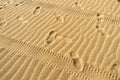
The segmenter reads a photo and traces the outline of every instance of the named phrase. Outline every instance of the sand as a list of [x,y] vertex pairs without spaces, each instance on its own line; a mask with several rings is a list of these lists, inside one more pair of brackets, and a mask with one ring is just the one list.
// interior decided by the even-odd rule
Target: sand
[[119,60],[120,54],[120,22],[119,15],[120,17],[119,1],[115,0],[108,1],[100,0],[43,0],[4,0],[0,0],[0,80],[120,80],[120,58]]

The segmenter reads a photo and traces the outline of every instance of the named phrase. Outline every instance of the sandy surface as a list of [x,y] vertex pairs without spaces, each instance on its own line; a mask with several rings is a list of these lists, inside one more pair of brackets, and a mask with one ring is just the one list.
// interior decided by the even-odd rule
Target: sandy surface
[[105,0],[107,1],[101,0],[63,0],[26,0],[0,0],[0,80],[120,80],[120,40],[120,18],[119,20],[120,12],[120,3],[116,0]]

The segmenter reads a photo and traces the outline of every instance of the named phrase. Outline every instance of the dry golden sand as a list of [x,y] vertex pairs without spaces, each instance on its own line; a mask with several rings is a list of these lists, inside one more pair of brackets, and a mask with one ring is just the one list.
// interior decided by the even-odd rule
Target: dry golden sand
[[120,18],[119,20],[120,12],[120,3],[116,0],[105,0],[107,1],[101,0],[0,0],[0,80],[120,80],[120,40]]

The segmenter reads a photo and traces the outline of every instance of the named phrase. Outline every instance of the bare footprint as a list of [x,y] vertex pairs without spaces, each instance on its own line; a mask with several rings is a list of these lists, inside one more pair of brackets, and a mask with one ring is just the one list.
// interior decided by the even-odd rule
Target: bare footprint
[[51,36],[55,36],[55,31],[53,30],[54,31],[50,31],[49,34]]
[[6,8],[6,4],[1,4],[0,6],[0,10],[4,10]]
[[73,61],[73,65],[80,71],[83,71],[84,67],[84,62],[78,58],[79,56],[72,51],[70,53],[70,57],[71,57]]
[[76,56],[74,51],[71,51],[70,54],[71,59],[72,58],[76,58],[78,56]]
[[73,64],[79,71],[83,71],[84,70],[84,66],[83,62],[78,59],[80,58],[73,58],[72,61],[73,59]]
[[24,0],[9,0],[9,3],[16,5],[14,6],[19,6],[23,4],[24,2]]
[[99,27],[97,24],[96,26],[97,30]]
[[110,34],[105,31],[104,29],[99,27],[98,29],[98,33],[99,32],[104,36],[108,38],[109,36],[110,38]]
[[72,59],[73,61],[73,65],[78,69],[80,69],[81,65],[80,66],[79,59],[78,58],[74,58]]
[[78,5],[78,2],[75,2],[75,5]]
[[56,33],[53,29],[52,31],[50,31],[46,40],[47,42],[47,44],[51,44],[55,39]]
[[97,13],[97,17],[101,16],[99,15],[101,14]]
[[21,3],[16,3],[13,5],[18,6],[24,5],[23,4],[23,2],[19,2]]
[[73,7],[80,7],[78,2],[75,2],[73,5]]
[[58,16],[57,15],[56,20],[61,22],[62,24],[64,21],[64,17],[62,16]]
[[65,17],[63,16],[59,13],[55,13],[53,14],[55,17],[56,21],[61,22],[59,23],[64,23],[65,21]]
[[55,37],[57,39],[63,39],[63,36],[59,35],[61,34],[56,34]]
[[0,10],[3,9],[2,6],[0,6]]
[[33,12],[34,15],[38,15],[40,13],[40,9],[42,9],[42,7],[38,6],[37,6]]
[[29,22],[22,17],[23,16],[18,16],[17,19],[23,23],[24,25],[24,23],[28,23]]
[[119,76],[120,76],[120,68],[119,64],[115,64],[117,63],[113,64],[107,69],[110,70],[111,70],[111,72]]
[[51,44],[54,40],[53,38],[48,38],[47,40],[47,44]]

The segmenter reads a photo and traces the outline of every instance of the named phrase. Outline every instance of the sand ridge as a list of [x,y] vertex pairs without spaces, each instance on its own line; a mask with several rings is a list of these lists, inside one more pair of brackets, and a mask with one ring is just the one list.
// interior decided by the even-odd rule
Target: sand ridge
[[[76,69],[77,69],[84,72],[81,73],[76,73],[81,75],[86,76],[84,80],[92,80],[97,79],[99,74],[100,75],[99,80],[118,80],[119,74],[120,76],[119,68],[120,62],[119,57],[120,57],[119,53],[120,47],[119,49],[120,34],[119,36],[120,29],[119,25],[120,21],[118,15],[115,15],[120,11],[117,9],[116,13],[113,8],[112,11],[108,11],[106,10],[107,8],[103,6],[104,7],[99,8],[98,2],[101,6],[102,3],[99,3],[99,1],[89,3],[89,0],[87,0],[88,2],[83,1],[79,1],[82,2],[80,4],[86,5],[81,8],[79,2],[68,0],[66,3],[66,0],[62,1],[61,0],[57,1],[51,1],[47,0],[43,1],[30,1],[22,2],[24,1],[16,2],[10,2],[6,0],[3,5],[0,11],[1,12],[0,19],[0,32],[1,36],[5,36],[6,38],[1,41],[1,43],[0,47],[3,46],[7,49],[10,44],[10,50],[11,52],[14,48],[17,49],[21,48],[17,52],[26,53],[30,54],[34,52],[30,51],[25,47],[23,47],[26,43],[34,46],[35,47],[41,47],[49,51],[57,52],[56,53],[56,55],[61,55],[64,57],[69,57],[72,62],[69,63]],[[32,70],[35,66],[31,67],[30,67],[23,77],[24,80],[29,79],[30,74],[28,74],[29,70]],[[3,80],[5,80],[9,77],[4,77],[4,73],[6,73],[6,72],[3,67],[1,70],[5,71],[1,76]],[[14,40],[20,41],[25,44],[18,46],[17,42],[14,43]],[[111,8],[113,6],[112,5],[116,3],[115,7],[119,4],[113,1],[109,4]],[[19,59],[19,57],[16,52],[15,60]],[[38,61],[34,61],[36,62],[30,65],[32,66],[34,64],[36,65]],[[9,66],[12,62],[14,65],[14,58],[13,61],[9,63],[8,61]],[[88,70],[86,68],[86,63],[88,67],[89,66],[90,66]],[[13,40],[13,46],[11,42],[9,41]],[[42,73],[46,75],[46,73],[51,71],[46,71],[48,72]],[[90,76],[91,71],[93,71],[92,75]],[[47,76],[44,76],[41,80],[45,78]],[[7,53],[11,56],[12,58],[12,54]],[[17,77],[16,76],[13,80],[17,79]],[[72,80],[76,80],[77,79],[71,78]],[[50,63],[55,62],[53,61],[51,62],[47,61]],[[10,43],[7,46],[6,43]],[[59,61],[59,58],[55,59]],[[24,62],[20,62],[21,65]],[[3,64],[5,64],[4,61],[3,59]],[[10,72],[14,71],[15,70],[11,70]],[[62,65],[61,61],[59,63]],[[1,37],[0,37],[1,40],[3,38]],[[38,56],[34,56],[35,58]],[[86,70],[84,71],[84,67]],[[105,75],[110,74],[107,76]],[[66,76],[63,77],[67,77],[67,74]],[[69,69],[68,66],[67,69]],[[114,14],[112,13],[115,12]],[[8,42],[3,42],[6,41]],[[94,70],[89,70],[92,69]],[[67,78],[62,78],[65,79]],[[57,79],[60,80],[62,79]]]
[[118,16],[119,18],[119,11],[120,13],[119,6],[120,8],[119,4],[120,4],[118,0],[110,0],[112,1],[106,0],[107,1],[101,0],[102,1],[96,0],[91,0],[93,1],[89,0],[85,1],[87,0],[51,0],[53,1],[49,0],[43,0],[45,1],[39,0],[31,0],[34,2],[41,2],[47,4],[51,4],[63,6],[68,7],[66,6],[73,7],[78,7],[83,9],[92,10],[90,11],[100,12],[111,15]]
[[[81,69],[75,68],[77,67],[72,65],[74,64],[74,65],[78,64],[77,62],[72,59],[66,58],[61,55],[58,55],[57,53],[46,51],[45,49],[39,48],[36,47],[29,44],[23,43],[23,42],[8,38],[4,36],[0,36],[1,38],[0,40],[3,44],[2,48],[0,50],[1,51],[0,58],[1,65],[0,66],[1,67],[0,74],[1,77],[0,78],[4,80],[11,79],[15,80],[18,79],[29,79],[33,80],[37,78],[41,79],[39,80],[46,79],[50,79],[50,78],[50,77],[54,76],[54,71],[59,72],[58,75],[62,75],[61,76],[55,77],[56,78],[64,80],[64,79],[75,80],[92,80],[97,78],[99,80],[101,79],[106,80],[118,80],[118,78],[116,74],[115,76],[112,72],[108,72],[103,69],[99,69],[94,67],[87,64],[82,63],[83,69],[79,70]],[[38,67],[38,72],[40,69],[41,73],[37,76],[35,75],[37,75],[36,71],[33,71],[34,70],[36,70],[36,67],[35,67],[39,62],[39,65],[44,65],[49,68],[44,70],[43,71],[44,67],[43,67],[39,68]],[[31,72],[31,71],[35,72],[32,75]],[[22,73],[19,71],[21,71],[25,74],[20,74]],[[97,77],[95,78],[94,76],[99,76],[99,78]],[[50,72],[48,77],[48,72]],[[26,63],[26,67],[24,66]],[[8,68],[7,70],[6,72],[6,68]],[[17,69],[17,72],[13,72],[16,71]],[[63,75],[65,75],[66,76],[62,76]],[[55,78],[51,78],[52,79],[54,79]],[[23,63],[24,65],[22,66]],[[41,69],[41,68],[42,68],[42,72]],[[11,74],[10,76],[8,75]],[[20,47],[21,45],[21,49]],[[19,59],[20,57],[20,61]],[[63,62],[64,60],[64,64]],[[8,67],[9,65],[9,69]],[[28,65],[28,69],[27,67]],[[62,73],[60,72],[62,71]],[[68,74],[66,75],[64,74]],[[93,76],[91,76],[92,74]],[[5,43],[7,44],[4,44]],[[23,62],[24,60],[24,63]],[[19,67],[16,67],[17,66]],[[55,69],[52,69],[53,68]],[[46,70],[48,71],[45,71]],[[31,77],[30,76],[31,74]]]

